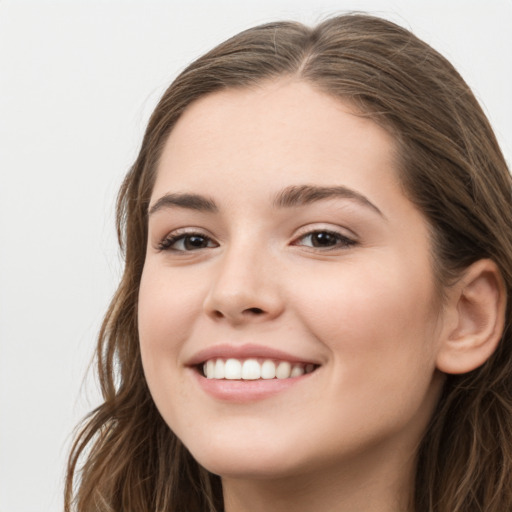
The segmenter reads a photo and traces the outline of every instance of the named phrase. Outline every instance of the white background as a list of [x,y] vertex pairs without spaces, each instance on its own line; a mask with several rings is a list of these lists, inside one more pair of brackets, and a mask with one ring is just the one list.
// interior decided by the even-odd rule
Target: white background
[[0,512],[61,511],[64,466],[74,424],[100,400],[92,377],[85,378],[101,320],[120,274],[121,262],[116,245],[114,227],[114,199],[121,179],[136,155],[146,121],[159,96],[179,70],[210,47],[242,29],[271,20],[286,18],[312,23],[345,10],[366,10],[405,25],[448,57],[468,81],[490,117],[508,161],[512,162],[512,0],[424,0],[366,1],[287,0],[92,1],[0,1]]

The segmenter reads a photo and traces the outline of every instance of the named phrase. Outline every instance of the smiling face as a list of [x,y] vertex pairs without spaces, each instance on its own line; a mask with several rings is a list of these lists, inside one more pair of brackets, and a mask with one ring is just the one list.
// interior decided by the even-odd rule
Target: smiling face
[[191,105],[173,130],[163,150],[151,199],[148,244],[139,297],[139,333],[144,370],[154,401],[167,423],[204,467],[224,477],[282,477],[330,470],[411,467],[415,450],[439,396],[443,380],[434,367],[444,323],[437,298],[427,224],[418,209],[404,196],[395,171],[393,138],[369,119],[355,115],[350,107],[298,81],[278,81],[250,90],[230,90],[210,95]]

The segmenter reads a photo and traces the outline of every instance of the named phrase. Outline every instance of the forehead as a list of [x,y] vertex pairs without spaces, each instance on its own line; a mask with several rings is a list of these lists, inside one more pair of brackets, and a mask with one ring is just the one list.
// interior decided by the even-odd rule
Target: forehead
[[159,163],[155,191],[174,185],[188,187],[223,179],[243,179],[254,183],[264,181],[269,186],[284,187],[291,178],[298,183],[313,183],[325,185],[341,184],[351,174],[351,186],[369,186],[368,177],[372,175],[370,181],[374,181],[377,174],[386,176],[387,180],[395,181],[395,142],[389,133],[368,118],[361,115],[348,103],[319,91],[307,83],[290,79],[265,83],[255,88],[215,92],[191,104],[179,120],[167,140]]

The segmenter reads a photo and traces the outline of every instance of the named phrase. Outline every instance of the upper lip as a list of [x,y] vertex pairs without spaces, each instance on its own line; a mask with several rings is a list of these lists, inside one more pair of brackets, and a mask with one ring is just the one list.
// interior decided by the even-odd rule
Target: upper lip
[[252,344],[236,345],[223,344],[211,346],[197,352],[186,361],[186,366],[193,366],[201,364],[211,359],[221,358],[226,359],[232,358],[237,359],[242,359],[255,358],[281,360],[293,363],[299,363],[306,364],[311,363],[317,365],[320,363],[316,360],[294,355],[271,347]]

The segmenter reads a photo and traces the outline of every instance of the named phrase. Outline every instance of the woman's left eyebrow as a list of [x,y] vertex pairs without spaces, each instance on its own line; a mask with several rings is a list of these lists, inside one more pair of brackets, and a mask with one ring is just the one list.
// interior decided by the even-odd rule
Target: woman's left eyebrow
[[273,202],[274,207],[279,208],[290,208],[303,206],[318,201],[335,198],[351,199],[356,201],[366,207],[368,207],[384,218],[386,218],[382,211],[364,195],[352,189],[342,186],[327,186],[305,185],[291,186],[286,188],[277,194]]

